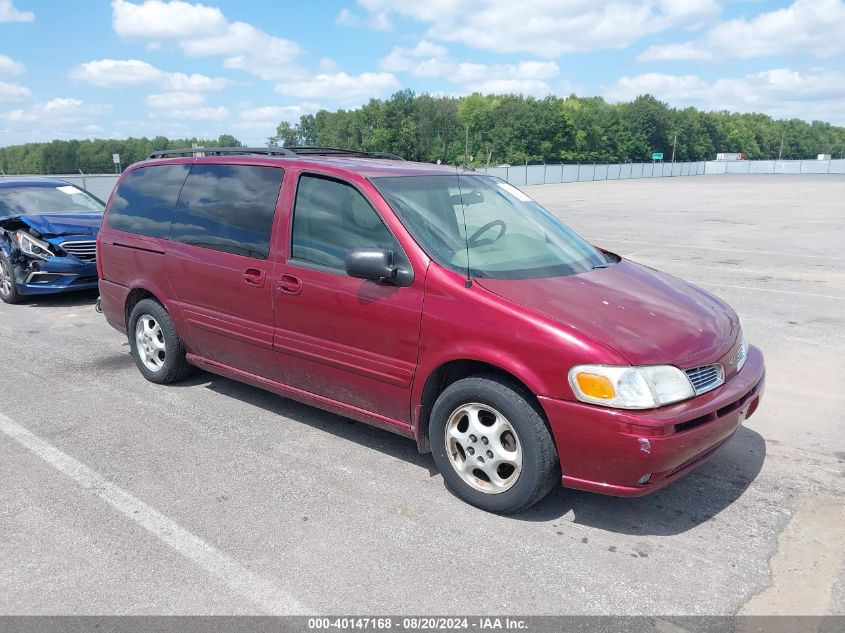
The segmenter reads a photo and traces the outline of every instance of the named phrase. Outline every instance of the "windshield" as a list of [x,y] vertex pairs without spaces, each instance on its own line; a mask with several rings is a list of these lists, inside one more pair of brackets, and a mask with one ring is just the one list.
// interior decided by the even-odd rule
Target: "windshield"
[[0,187],[0,217],[31,214],[81,213],[102,213],[104,208],[103,203],[86,192],[71,185],[44,187],[40,186]]
[[585,241],[528,196],[508,183],[490,176],[457,174],[453,175],[385,177],[373,178],[373,183],[415,239],[431,258],[444,267],[478,278],[516,279],[558,276],[587,272],[595,268],[608,265],[609,259],[600,251]]

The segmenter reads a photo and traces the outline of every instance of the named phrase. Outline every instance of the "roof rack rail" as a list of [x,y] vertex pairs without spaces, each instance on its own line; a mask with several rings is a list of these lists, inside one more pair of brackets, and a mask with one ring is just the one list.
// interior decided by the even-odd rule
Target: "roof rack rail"
[[234,155],[259,155],[296,157],[295,153],[286,148],[260,148],[238,147],[198,147],[191,148],[164,150],[156,151],[148,155],[147,160],[162,158],[194,155],[211,156]]
[[342,148],[307,146],[294,146],[292,147],[258,148],[238,147],[203,147],[163,150],[155,151],[148,155],[147,160],[184,156],[196,156],[251,155],[295,157],[300,156],[341,156],[371,158],[403,161],[403,158],[395,154],[387,152],[368,152]]
[[289,146],[285,148],[300,156],[314,155],[317,156],[344,156],[355,157],[374,158],[403,161],[405,159],[393,153],[385,152],[371,152],[359,150],[331,147],[309,146]]

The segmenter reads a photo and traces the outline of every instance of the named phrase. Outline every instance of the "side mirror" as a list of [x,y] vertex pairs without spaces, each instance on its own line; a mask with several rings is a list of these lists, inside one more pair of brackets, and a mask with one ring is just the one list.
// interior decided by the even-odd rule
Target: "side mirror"
[[352,277],[383,282],[388,282],[397,278],[399,269],[393,264],[393,251],[388,249],[368,248],[350,250],[345,257],[345,269],[347,274]]

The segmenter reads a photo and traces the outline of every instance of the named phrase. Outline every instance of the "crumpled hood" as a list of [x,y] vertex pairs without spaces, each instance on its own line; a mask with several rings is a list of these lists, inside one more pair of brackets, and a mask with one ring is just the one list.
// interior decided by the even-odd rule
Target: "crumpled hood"
[[475,280],[479,285],[500,296],[572,327],[602,342],[624,356],[633,364],[675,364],[686,366],[715,362],[733,345],[739,319],[728,305],[709,293],[672,276],[626,260],[612,266],[577,275],[548,278],[509,280],[479,278]]
[[48,237],[67,235],[81,236],[86,235],[96,235],[103,217],[103,213],[57,213],[55,214],[29,214],[19,216],[20,220],[26,223],[43,236]]

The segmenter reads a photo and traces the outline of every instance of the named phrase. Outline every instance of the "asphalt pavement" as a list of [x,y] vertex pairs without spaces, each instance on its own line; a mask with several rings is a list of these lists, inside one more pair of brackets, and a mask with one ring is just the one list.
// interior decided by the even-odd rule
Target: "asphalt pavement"
[[20,306],[0,305],[0,614],[235,614],[260,613],[411,614],[622,614],[845,613],[845,241],[845,176],[710,176],[536,186],[525,190],[596,244],[698,284],[728,301],[741,316],[747,339],[764,350],[769,376],[761,408],[716,458],[684,479],[648,497],[628,500],[558,489],[533,509],[511,518],[492,515],[463,504],[445,489],[432,461],[409,440],[201,371],[179,385],[157,386],[143,380],[130,358],[127,342],[92,309],[96,293],[39,299]]

